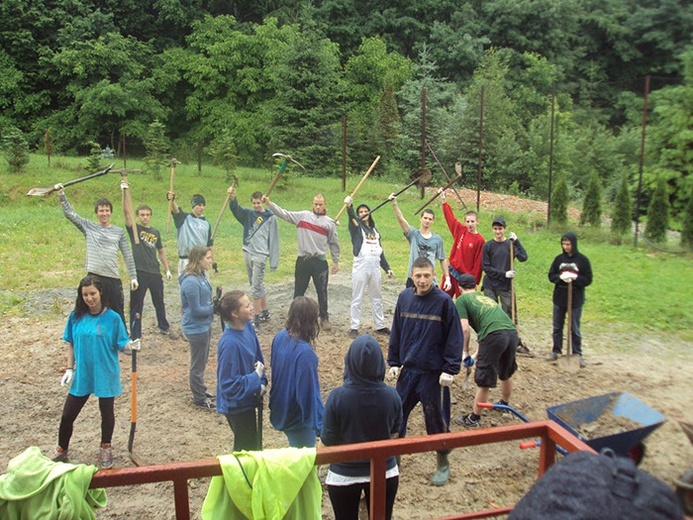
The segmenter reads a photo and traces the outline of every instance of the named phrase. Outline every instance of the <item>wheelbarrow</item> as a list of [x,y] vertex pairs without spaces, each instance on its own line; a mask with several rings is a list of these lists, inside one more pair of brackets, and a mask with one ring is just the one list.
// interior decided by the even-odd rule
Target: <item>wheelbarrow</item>
[[[682,508],[687,516],[693,515],[693,467],[684,472],[680,478],[676,482],[676,493]],[[693,424],[678,421],[691,443],[693,443]]]
[[[610,448],[618,456],[630,457],[637,465],[641,461],[645,451],[643,440],[666,420],[664,416],[627,392],[615,392],[562,404],[547,408],[548,417],[563,427],[598,452],[605,448]],[[604,415],[611,413],[616,421],[620,417],[626,418],[630,423],[639,427],[627,429],[599,437],[587,438],[578,430],[587,430],[590,424],[596,425],[601,421],[605,422]],[[511,407],[505,405],[485,403],[477,403],[481,408],[490,408],[509,411],[525,422],[530,421]],[[522,449],[539,445],[537,440],[520,444]],[[564,453],[562,449],[557,448],[559,452]]]

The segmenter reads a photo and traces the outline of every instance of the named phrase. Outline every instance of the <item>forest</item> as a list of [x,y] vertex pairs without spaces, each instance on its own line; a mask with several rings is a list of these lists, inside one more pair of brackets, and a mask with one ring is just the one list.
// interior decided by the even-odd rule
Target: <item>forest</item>
[[272,151],[292,153],[313,176],[341,176],[344,143],[348,172],[363,172],[377,154],[382,159],[374,175],[402,177],[421,167],[422,150],[430,170],[436,170],[432,152],[444,166],[462,162],[465,186],[476,187],[478,169],[482,169],[482,188],[546,199],[550,168],[555,182],[564,181],[573,200],[582,200],[591,183],[597,184],[605,200],[613,201],[624,182],[633,198],[639,178],[644,115],[646,119],[642,194],[645,209],[657,186],[666,191],[673,219],[682,219],[693,187],[693,10],[686,0],[318,0],[298,2],[289,0],[3,0],[0,4],[0,135],[5,158],[19,142],[35,153],[86,155],[95,147],[116,153],[147,157],[154,173],[173,156],[184,162],[211,161],[226,167],[267,165]]

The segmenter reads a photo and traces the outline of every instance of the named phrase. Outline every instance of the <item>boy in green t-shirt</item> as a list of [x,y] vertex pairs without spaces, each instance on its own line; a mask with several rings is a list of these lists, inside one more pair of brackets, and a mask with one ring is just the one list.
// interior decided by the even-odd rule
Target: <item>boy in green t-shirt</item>
[[455,419],[455,423],[470,427],[480,427],[481,410],[476,403],[487,402],[490,388],[496,388],[498,379],[501,379],[501,404],[508,404],[512,390],[512,377],[517,369],[515,358],[519,339],[515,325],[498,303],[476,291],[476,281],[473,275],[463,274],[456,278],[462,293],[456,301],[456,307],[461,320],[464,338],[463,351],[463,365],[468,368],[476,363],[469,353],[469,331],[470,327],[476,331],[479,344],[474,378],[477,389],[472,413]]

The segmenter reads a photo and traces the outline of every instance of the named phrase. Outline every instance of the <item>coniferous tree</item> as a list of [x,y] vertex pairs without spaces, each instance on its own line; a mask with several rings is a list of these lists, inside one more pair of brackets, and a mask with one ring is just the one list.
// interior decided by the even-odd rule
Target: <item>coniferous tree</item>
[[214,164],[224,168],[226,173],[225,180],[227,184],[231,182],[232,176],[236,169],[238,159],[236,146],[230,131],[227,128],[221,135],[214,139],[208,148],[208,151],[212,157]]
[[618,237],[622,237],[630,228],[631,224],[631,220],[632,208],[630,195],[628,187],[628,176],[624,174],[621,179],[615,199],[614,209],[612,217],[611,232]]
[[681,245],[685,247],[693,247],[693,189],[690,189],[688,195],[688,200],[684,212],[682,224]]
[[87,159],[87,171],[95,172],[101,169],[101,147],[98,143],[94,141],[90,141],[88,144],[89,148],[89,155]]
[[580,219],[580,225],[588,225],[594,227],[599,227],[601,222],[601,190],[598,176],[594,170],[590,176],[590,178],[583,204],[583,208]]
[[28,144],[21,130],[12,126],[8,126],[2,133],[2,140],[0,143],[0,149],[4,157],[8,161],[11,173],[20,173],[24,166],[29,163],[29,151]]
[[565,175],[561,175],[553,191],[552,197],[551,214],[552,223],[561,224],[567,223],[568,218],[569,190]]
[[647,224],[645,232],[646,237],[655,242],[664,242],[669,223],[669,204],[666,179],[660,175],[657,180],[655,189],[647,213]]
[[166,162],[166,156],[169,146],[169,144],[165,134],[166,128],[157,118],[149,126],[145,142],[146,154],[144,161],[148,172],[152,174],[155,180],[163,180],[162,168]]

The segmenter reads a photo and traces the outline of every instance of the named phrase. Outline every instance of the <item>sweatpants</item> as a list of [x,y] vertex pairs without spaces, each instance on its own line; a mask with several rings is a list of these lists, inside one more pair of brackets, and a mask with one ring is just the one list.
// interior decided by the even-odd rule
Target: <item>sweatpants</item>
[[206,397],[207,388],[204,383],[204,375],[209,356],[211,333],[211,325],[207,332],[196,334],[186,334],[190,348],[190,360],[189,383],[193,398],[194,403],[201,403],[205,401]]
[[329,319],[327,290],[329,278],[329,270],[327,260],[323,257],[302,257],[298,256],[296,261],[295,268],[295,283],[294,298],[305,295],[309,283],[312,278],[316,293],[319,306],[319,315],[322,320]]

